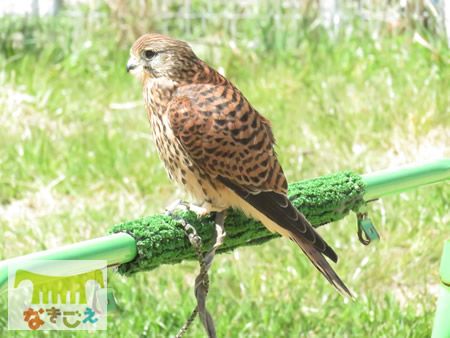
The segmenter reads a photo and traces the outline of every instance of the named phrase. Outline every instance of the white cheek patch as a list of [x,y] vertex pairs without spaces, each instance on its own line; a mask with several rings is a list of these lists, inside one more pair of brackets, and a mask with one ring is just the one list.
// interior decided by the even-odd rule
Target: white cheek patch
[[134,68],[129,71],[131,75],[135,76],[141,83],[143,83],[145,79],[146,75],[148,76],[144,69],[142,65],[140,65]]

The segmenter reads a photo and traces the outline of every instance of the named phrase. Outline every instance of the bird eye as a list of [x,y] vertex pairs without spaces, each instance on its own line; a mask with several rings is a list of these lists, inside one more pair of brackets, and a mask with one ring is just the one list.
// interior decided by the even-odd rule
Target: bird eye
[[144,52],[144,54],[147,59],[149,59],[153,58],[156,54],[154,51],[148,50]]

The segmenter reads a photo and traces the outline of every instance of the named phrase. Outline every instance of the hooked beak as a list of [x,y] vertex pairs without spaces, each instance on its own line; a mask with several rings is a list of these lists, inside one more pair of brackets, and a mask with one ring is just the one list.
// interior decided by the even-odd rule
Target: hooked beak
[[138,60],[136,60],[134,56],[131,56],[128,61],[126,67],[127,72],[129,72],[135,68],[139,65]]

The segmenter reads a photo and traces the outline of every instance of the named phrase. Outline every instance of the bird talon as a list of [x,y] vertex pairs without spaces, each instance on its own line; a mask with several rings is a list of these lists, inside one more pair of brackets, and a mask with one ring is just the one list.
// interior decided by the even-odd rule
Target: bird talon
[[178,210],[190,210],[190,203],[186,201],[179,199],[177,199],[167,207],[166,208],[166,213],[169,213],[167,214],[172,215],[173,213],[174,212]]

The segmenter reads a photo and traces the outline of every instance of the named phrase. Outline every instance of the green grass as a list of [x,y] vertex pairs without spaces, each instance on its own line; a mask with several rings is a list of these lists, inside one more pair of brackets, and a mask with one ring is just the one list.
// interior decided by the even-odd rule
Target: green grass
[[[85,37],[70,25],[60,24],[56,36],[47,25],[40,26],[44,43],[29,43],[16,47],[2,40],[0,56],[0,206],[0,260],[104,235],[113,224],[158,212],[181,194],[167,179],[152,142],[139,83],[125,72],[128,50],[117,45],[106,28],[90,29]],[[199,49],[199,54],[215,67],[221,67],[260,112],[272,120],[280,159],[289,180],[293,181],[348,169],[363,173],[411,162],[450,155],[448,142],[450,113],[449,51],[436,39],[436,53],[412,42],[408,34],[375,40],[363,31],[333,41],[317,33],[308,36],[295,48],[261,54],[240,46],[238,54],[225,47],[212,51],[207,48]],[[319,230],[340,256],[336,271],[359,298],[354,302],[347,302],[332,289],[291,241],[275,240],[262,246],[236,250],[233,254],[218,256],[212,268],[212,283],[207,305],[215,320],[219,335],[224,337],[337,336],[425,337],[430,335],[439,279],[438,268],[443,242],[448,237],[450,193],[447,182],[383,199],[371,204],[370,214],[383,239],[365,248],[357,241],[355,216],[350,216],[338,224]],[[193,283],[198,267],[194,262],[168,266],[127,279],[110,273],[110,282],[115,292],[121,310],[111,315],[106,336],[167,336],[176,334],[194,307]],[[7,335],[6,295],[0,295],[0,335]],[[187,336],[203,336],[201,325],[196,320]],[[25,332],[15,332],[11,335],[28,336]],[[76,336],[88,335],[77,331]]]

